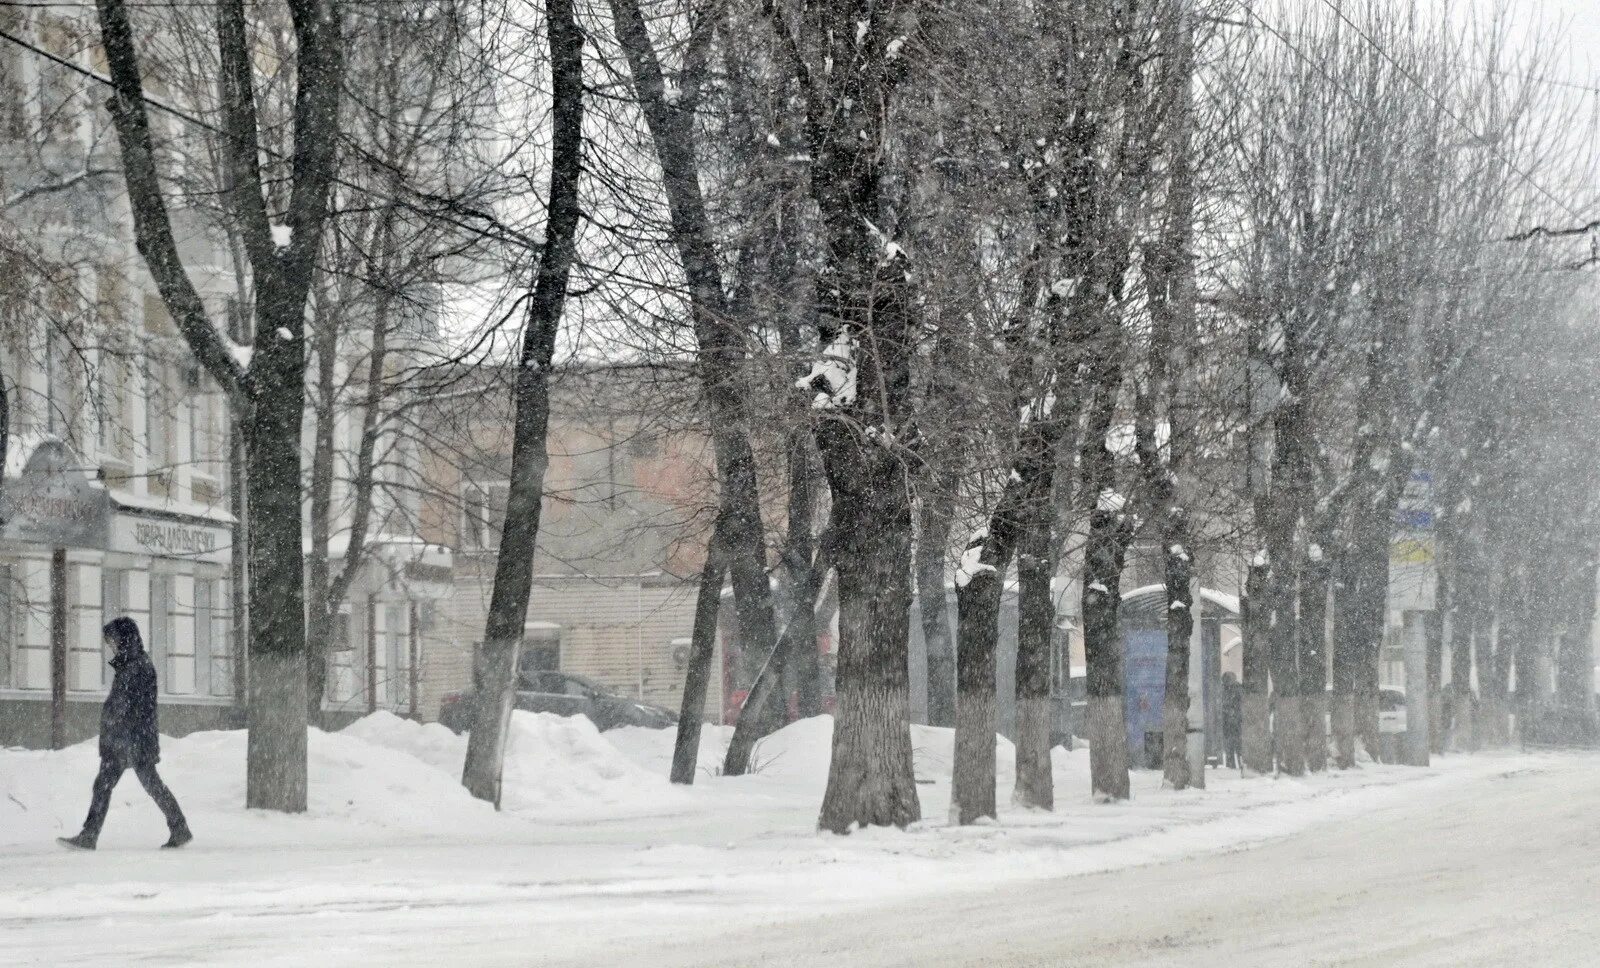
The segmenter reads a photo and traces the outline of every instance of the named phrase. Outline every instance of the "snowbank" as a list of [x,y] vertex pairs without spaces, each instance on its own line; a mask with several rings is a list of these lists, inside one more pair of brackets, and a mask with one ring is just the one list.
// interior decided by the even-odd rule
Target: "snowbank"
[[[494,818],[492,808],[471,798],[459,785],[441,781],[439,772],[406,751],[379,745],[357,736],[311,730],[308,740],[309,800],[307,814],[299,817],[245,810],[245,732],[237,731],[200,732],[181,738],[162,737],[161,774],[180,800],[194,827],[215,842],[265,844],[405,838],[471,830]],[[60,752],[4,750],[0,778],[0,844],[49,843],[53,837],[77,832],[87,809],[92,781],[98,767],[97,741],[91,739]],[[116,791],[101,846],[160,842],[164,827],[160,815],[131,772],[124,776]]]
[[623,729],[601,734],[586,720],[515,714],[507,754],[503,812],[470,798],[458,783],[466,741],[444,729],[377,713],[338,733],[309,734],[310,810],[298,817],[243,809],[245,734],[216,731],[163,741],[162,771],[188,812],[198,839],[182,852],[155,850],[165,835],[159,814],[131,776],[120,785],[98,853],[65,853],[52,842],[80,825],[98,760],[94,741],[57,752],[0,750],[0,935],[21,931],[44,965],[103,964],[137,951],[150,963],[282,964],[433,964],[444,949],[462,963],[526,963],[527,951],[594,949],[581,962],[601,964],[618,941],[688,931],[711,934],[738,926],[953,892],[1001,889],[1034,879],[1120,868],[1238,847],[1553,761],[1495,756],[1446,758],[1433,771],[1383,766],[1301,779],[1242,779],[1234,772],[1208,771],[1209,791],[1166,792],[1154,772],[1135,772],[1132,802],[1098,806],[1088,796],[1088,751],[1054,751],[1056,810],[1031,812],[1010,806],[1015,756],[1010,742],[996,740],[999,821],[965,828],[947,824],[952,731],[913,727],[914,766],[924,819],[906,831],[876,829],[840,837],[815,832],[816,812],[826,780],[833,723],[827,716],[792,724],[759,744],[748,777],[717,775],[732,729],[708,726],[702,733],[698,781],[687,789],[666,782],[674,736],[669,730]]
[[[620,752],[587,718],[515,711],[510,724],[502,791],[502,810],[528,818],[549,821],[597,820],[657,813],[687,804],[687,798],[667,781],[666,770],[651,770]],[[468,741],[440,724],[421,724],[381,711],[357,721],[338,734],[376,746],[405,753],[445,774],[451,783],[459,781]],[[667,741],[670,756],[671,731],[636,729]]]

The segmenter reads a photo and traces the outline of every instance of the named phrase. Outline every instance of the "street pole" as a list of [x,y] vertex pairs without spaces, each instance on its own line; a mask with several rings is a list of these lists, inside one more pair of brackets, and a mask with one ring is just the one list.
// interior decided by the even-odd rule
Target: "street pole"
[[366,605],[366,668],[367,714],[375,713],[377,709],[377,688],[378,682],[376,656],[378,639],[376,627],[377,621],[377,607],[375,598],[369,594]]
[[1406,611],[1404,615],[1402,630],[1406,687],[1406,731],[1403,736],[1403,763],[1415,766],[1429,766],[1430,749],[1429,682],[1427,666],[1428,644],[1424,629],[1424,616],[1429,613],[1419,611]]
[[1191,584],[1191,623],[1188,694],[1187,727],[1186,735],[1188,746],[1186,751],[1189,769],[1189,786],[1202,789],[1206,786],[1207,709],[1211,702],[1205,686],[1206,659],[1205,654],[1205,606],[1200,583],[1194,580]]
[[67,671],[67,566],[66,549],[58,547],[52,551],[50,584],[51,749],[61,750],[67,745],[66,713]]

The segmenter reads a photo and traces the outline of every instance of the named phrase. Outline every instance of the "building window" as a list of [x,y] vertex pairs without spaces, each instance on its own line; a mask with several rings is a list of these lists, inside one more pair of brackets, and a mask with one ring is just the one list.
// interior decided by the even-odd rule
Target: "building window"
[[209,619],[207,626],[210,630],[208,641],[209,658],[209,695],[225,697],[234,695],[234,669],[232,616],[230,602],[230,586],[226,580],[214,579],[203,582],[208,591]]
[[147,646],[151,659],[158,672],[158,681],[162,692],[169,693],[173,691],[173,670],[169,661],[172,651],[172,634],[173,578],[169,575],[151,574],[150,579],[150,600],[149,639]]
[[463,506],[461,538],[463,547],[469,549],[493,549],[498,547],[504,522],[509,491],[508,482],[467,482],[463,488],[462,502]]
[[535,673],[560,671],[560,628],[546,623],[531,623],[526,631],[522,647],[519,652],[518,665],[519,674],[524,677]]
[[[101,573],[102,628],[112,620],[127,614],[128,591],[128,573],[125,569],[102,568]],[[111,649],[102,640],[103,660],[107,662],[112,658]]]
[[353,650],[350,606],[344,603],[334,618],[334,627],[330,634],[328,650],[330,667],[324,702],[331,703],[343,703],[356,697],[355,654]]
[[81,388],[73,363],[73,349],[68,338],[60,332],[56,323],[47,322],[45,331],[46,415],[48,432],[55,437],[75,444]]
[[145,434],[150,476],[149,483],[152,492],[165,496],[170,485],[175,437],[175,419],[176,399],[172,390],[170,365],[159,356],[153,354],[146,357],[146,379]]

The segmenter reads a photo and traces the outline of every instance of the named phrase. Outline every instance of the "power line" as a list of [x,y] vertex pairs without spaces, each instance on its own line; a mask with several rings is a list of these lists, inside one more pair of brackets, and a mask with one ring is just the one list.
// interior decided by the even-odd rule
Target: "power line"
[[[514,244],[535,254],[542,248],[536,241],[502,223],[489,213],[467,210],[461,212],[461,217],[483,220],[496,228],[495,233],[443,214],[437,207],[428,209],[335,176],[333,182],[341,187],[379,199],[426,218],[436,218],[485,240]],[[0,38],[66,69],[113,90],[117,87],[110,79],[0,28]],[[141,102],[186,123],[226,139],[241,140],[241,136],[212,124],[179,108],[154,98],[141,89],[136,96]],[[447,210],[460,210],[458,203],[409,186],[404,187],[432,205],[440,205]],[[257,148],[279,161],[289,160],[283,153],[267,146]],[[371,167],[378,168],[380,163],[365,151],[357,151],[358,156]],[[0,0],[0,4],[33,2],[33,0]],[[195,3],[194,6],[211,6],[211,3]],[[394,175],[393,166],[389,166],[389,175]]]
[[[1428,89],[1414,74],[1387,51],[1380,43],[1357,24],[1332,0],[1322,0],[1323,5],[1354,31],[1419,91],[1427,97],[1465,132],[1474,139],[1485,144],[1492,152],[1527,184],[1575,218],[1581,221],[1582,217],[1576,210],[1539,184],[1533,177],[1500,151],[1493,141],[1477,132],[1437,95]],[[1259,19],[1259,15],[1247,6],[1246,10]]]
[[[98,4],[84,0],[0,0],[0,8],[49,10],[54,9],[95,9]],[[123,6],[132,9],[183,9],[190,8],[215,9],[215,0],[124,0]],[[426,0],[341,0],[341,4],[349,6],[372,6],[403,5],[422,6]]]

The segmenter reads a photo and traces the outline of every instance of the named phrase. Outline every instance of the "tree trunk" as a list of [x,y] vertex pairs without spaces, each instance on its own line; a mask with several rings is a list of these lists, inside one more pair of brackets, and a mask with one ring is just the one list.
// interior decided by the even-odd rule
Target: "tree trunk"
[[330,642],[335,624],[334,615],[337,608],[330,595],[331,573],[330,549],[335,451],[336,396],[338,391],[336,376],[337,327],[324,322],[315,333],[317,366],[316,375],[317,399],[314,406],[312,456],[309,478],[309,551],[307,565],[307,611],[309,618],[306,649],[307,669],[307,709],[309,722],[320,726],[323,701],[326,691]]
[[1098,801],[1126,800],[1130,795],[1128,738],[1126,730],[1123,657],[1118,624],[1120,581],[1127,543],[1131,536],[1131,523],[1123,512],[1102,506],[1091,512],[1085,553],[1081,612],[1084,626],[1092,795]]
[[1327,691],[1328,650],[1327,645],[1327,606],[1331,567],[1319,545],[1302,572],[1298,629],[1301,637],[1300,662],[1300,691],[1305,724],[1304,756],[1307,769],[1313,772],[1326,770],[1328,747],[1327,731],[1330,706]]
[[[1055,637],[1056,610],[1051,584],[1055,569],[1051,528],[1054,518],[1047,485],[1043,485],[1042,498],[1033,502],[1027,513],[1018,547],[1017,570],[1019,587],[1016,680],[1016,723],[1015,738],[1016,772],[1013,800],[1015,805],[1052,811],[1054,782],[1051,758],[1054,711],[1051,692],[1051,663]],[[1043,473],[1053,473],[1053,460],[1044,461]]]
[[789,442],[789,517],[785,559],[792,599],[791,612],[788,622],[790,650],[785,664],[795,684],[798,716],[803,719],[823,714],[823,686],[816,625],[815,601],[806,601],[808,593],[814,598],[816,589],[821,586],[821,577],[816,572],[817,548],[813,535],[815,500],[815,477],[811,458],[809,434],[796,431]]
[[1289,561],[1277,559],[1269,566],[1268,581],[1273,587],[1269,595],[1270,607],[1268,631],[1270,645],[1273,715],[1272,740],[1277,770],[1294,777],[1304,773],[1304,740],[1306,729],[1302,714],[1300,673],[1298,649],[1299,639],[1298,624],[1295,619],[1296,578]]
[[1370,587],[1359,607],[1357,644],[1358,652],[1355,686],[1355,719],[1357,734],[1375,761],[1384,759],[1378,719],[1379,667],[1386,626],[1385,608],[1388,579],[1388,559],[1385,551],[1380,567],[1368,563],[1371,570]]
[[1167,661],[1163,710],[1163,782],[1172,789],[1185,789],[1190,783],[1188,740],[1190,695],[1188,691],[1191,642],[1194,626],[1194,605],[1192,592],[1193,568],[1189,545],[1189,530],[1186,513],[1174,506],[1168,508],[1161,538],[1164,550],[1167,611]]
[[[254,365],[279,391],[259,395],[247,419],[247,476],[251,486],[248,508],[251,635],[249,679],[246,804],[248,808],[304,812],[307,799],[305,631],[300,452],[304,386],[304,361],[297,346],[285,340],[274,340],[258,350]],[[269,326],[283,321],[270,314],[262,321]]]
[[[628,60],[633,80],[655,146],[672,225],[672,237],[688,282],[690,307],[698,346],[697,368],[706,397],[710,427],[722,486],[722,507],[728,521],[733,592],[741,646],[766,652],[776,642],[777,630],[767,569],[767,550],[759,500],[754,458],[749,439],[748,391],[739,368],[743,355],[739,326],[731,316],[702,192],[694,124],[695,97],[681,104],[669,97],[659,59],[637,0],[611,0],[614,29]],[[769,682],[757,690],[754,683],[740,714],[725,773],[740,776],[748,766],[734,751],[752,750],[755,742],[782,723],[781,693]],[[708,44],[713,18],[705,17],[689,43]],[[763,667],[780,677],[785,654]],[[685,78],[697,89],[700,78]]]
[[1519,633],[1513,642],[1510,659],[1515,681],[1512,708],[1515,719],[1514,739],[1523,746],[1536,737],[1537,719],[1541,709],[1542,690],[1537,671],[1538,639],[1533,630],[1537,628],[1537,623],[1529,618],[1530,607],[1519,604],[1518,608],[1524,612],[1517,619],[1516,629]]
[[1472,683],[1472,671],[1474,663],[1474,645],[1478,635],[1478,607],[1470,599],[1463,599],[1454,610],[1451,643],[1451,675],[1449,686],[1452,714],[1451,747],[1458,751],[1477,751],[1476,705]]
[[[920,816],[910,744],[908,660],[912,518],[901,437],[907,427],[915,332],[908,256],[876,227],[890,224],[882,210],[882,165],[892,157],[890,127],[897,73],[889,69],[884,32],[898,4],[867,8],[857,0],[829,0],[802,6],[798,42],[781,12],[773,11],[778,45],[788,52],[805,98],[811,196],[816,203],[825,253],[819,331],[823,344],[843,351],[845,375],[836,382],[825,371],[815,377],[818,444],[832,494],[831,528],[836,532],[839,605],[837,708],[828,782],[819,814],[820,828],[842,834],[856,826],[909,824]],[[857,30],[836,29],[848,21]]]
[[1269,713],[1269,624],[1272,607],[1266,562],[1252,563],[1247,572],[1243,622],[1241,753],[1245,770],[1260,774],[1270,773],[1272,766],[1271,731]]
[[911,524],[904,469],[896,456],[873,444],[857,445],[853,431],[833,423],[820,430],[834,495],[832,526],[838,535],[837,571],[839,606],[837,707],[829,776],[819,817],[819,828],[836,833],[873,825],[904,826],[920,818],[921,811],[914,779],[909,724],[908,637],[909,633]]
[[671,783],[693,784],[697,766],[700,736],[705,715],[705,701],[711,675],[717,635],[722,591],[726,572],[727,551],[720,516],[713,529],[700,579],[691,634],[690,654],[687,663],[670,775]]
[[474,797],[492,802],[499,809],[505,737],[510,718],[518,653],[526,622],[548,458],[549,372],[566,298],[580,213],[578,193],[582,167],[583,85],[583,33],[577,21],[573,0],[547,0],[545,7],[552,70],[553,139],[546,239],[528,309],[521,354],[515,377],[511,460],[507,502],[481,653],[482,682],[463,770],[463,784]]
[[995,773],[996,700],[996,654],[1005,562],[1001,561],[971,575],[958,574],[956,591],[958,623],[957,676],[957,712],[950,815],[951,823],[970,824],[981,818],[996,816]]
[[1445,737],[1446,725],[1443,721],[1443,657],[1445,653],[1447,628],[1445,618],[1449,612],[1440,610],[1447,605],[1445,577],[1442,572],[1438,577],[1437,604],[1436,609],[1424,614],[1424,629],[1426,652],[1426,670],[1429,736],[1428,744],[1431,755],[1445,753]]
[[257,112],[243,3],[236,0],[216,4],[221,111],[229,137],[223,147],[229,212],[248,252],[258,300],[254,311],[264,334],[246,368],[212,321],[184,265],[163,194],[137,50],[125,0],[101,0],[97,5],[102,45],[115,96],[108,103],[117,132],[137,248],[175,324],[193,354],[240,408],[248,487],[250,653],[246,793],[247,807],[299,812],[306,807],[306,671],[300,451],[306,386],[305,313],[327,216],[329,190],[335,176],[340,129],[338,116],[344,77],[341,7],[326,0],[290,0],[295,42],[292,179],[284,227],[290,231],[288,245],[277,245],[262,188]]
[[921,499],[916,554],[917,590],[927,661],[928,724],[954,728],[956,720],[956,647],[951,628],[946,589],[946,558],[949,545],[951,521],[948,501],[953,499],[943,487],[935,493],[923,492]]

